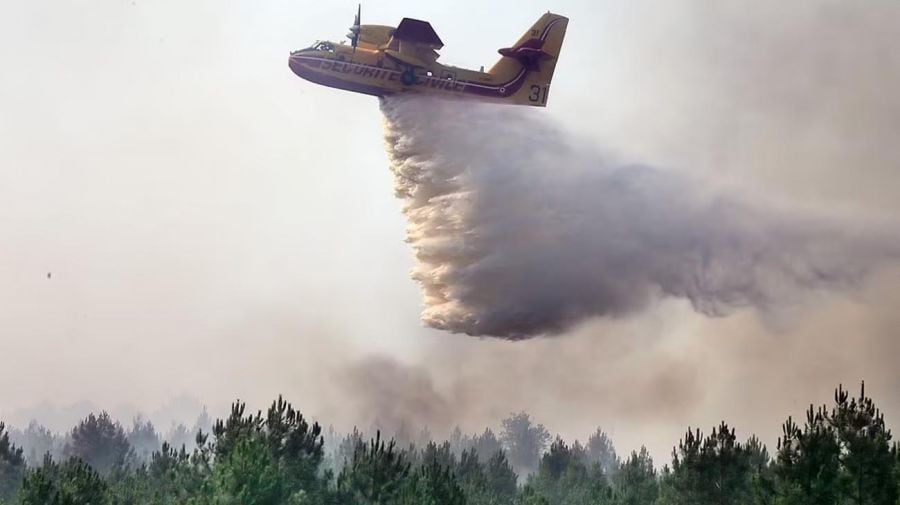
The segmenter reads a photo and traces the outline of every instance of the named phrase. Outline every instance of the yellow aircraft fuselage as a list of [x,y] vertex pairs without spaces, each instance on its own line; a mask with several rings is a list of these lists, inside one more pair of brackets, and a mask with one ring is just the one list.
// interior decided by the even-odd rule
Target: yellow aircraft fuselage
[[290,68],[296,75],[317,84],[380,97],[405,93],[420,93],[449,98],[471,98],[486,101],[546,107],[550,83],[565,33],[568,19],[547,12],[512,48],[500,50],[502,57],[488,72],[464,69],[437,63],[437,50],[443,45],[428,23],[405,18],[398,28],[367,25],[357,26],[361,38],[356,46],[321,42],[309,48],[292,52],[289,61]]

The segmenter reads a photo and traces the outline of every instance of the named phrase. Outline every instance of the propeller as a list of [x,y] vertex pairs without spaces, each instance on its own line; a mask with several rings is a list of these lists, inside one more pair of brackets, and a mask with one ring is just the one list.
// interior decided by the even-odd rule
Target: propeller
[[353,48],[354,54],[359,42],[361,27],[360,28],[361,12],[361,3],[358,6],[358,11],[355,18],[354,23],[350,28],[350,32],[347,36],[350,40]]

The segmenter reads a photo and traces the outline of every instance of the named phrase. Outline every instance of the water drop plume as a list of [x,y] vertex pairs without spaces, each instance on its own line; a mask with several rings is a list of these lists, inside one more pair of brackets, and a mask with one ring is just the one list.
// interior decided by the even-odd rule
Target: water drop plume
[[600,149],[550,121],[545,111],[492,105],[413,98],[384,99],[385,137],[398,197],[404,199],[409,241],[417,259],[411,276],[421,285],[424,298],[423,321],[429,326],[458,333],[514,339],[557,334],[590,317],[623,315],[639,311],[660,297],[687,298],[697,311],[719,317],[744,306],[765,311],[791,302],[812,289],[843,289],[858,284],[875,266],[898,257],[897,240],[869,220],[850,219],[780,206],[722,190],[678,172],[618,162]]

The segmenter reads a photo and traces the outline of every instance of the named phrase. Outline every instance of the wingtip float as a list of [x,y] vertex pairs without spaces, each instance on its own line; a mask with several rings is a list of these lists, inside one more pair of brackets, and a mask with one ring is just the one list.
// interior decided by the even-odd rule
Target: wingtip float
[[320,85],[381,97],[405,93],[424,94],[447,98],[465,98],[491,102],[543,107],[547,105],[551,80],[560,52],[568,22],[568,18],[547,12],[513,46],[499,50],[501,57],[488,71],[464,69],[438,63],[438,51],[444,44],[428,22],[405,17],[397,27],[377,25],[361,25],[359,10],[349,34],[350,45],[321,41],[308,48],[292,51],[288,65],[297,76]]

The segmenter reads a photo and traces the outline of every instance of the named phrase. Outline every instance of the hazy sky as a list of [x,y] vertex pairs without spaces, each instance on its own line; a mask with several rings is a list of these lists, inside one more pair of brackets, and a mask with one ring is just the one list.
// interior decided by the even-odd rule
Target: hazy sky
[[[784,417],[801,413],[809,401],[828,402],[833,386],[866,378],[893,426],[900,422],[897,367],[900,270],[888,269],[852,293],[816,293],[777,321],[746,311],[718,320],[696,315],[684,301],[668,300],[626,319],[592,321],[565,337],[516,343],[481,340],[422,328],[420,293],[409,277],[412,259],[383,144],[382,115],[374,98],[323,88],[299,79],[287,69],[288,52],[319,39],[339,40],[351,22],[356,3],[289,1],[0,0],[0,385],[0,419],[45,402],[59,406],[87,400],[111,410],[124,403],[149,412],[184,395],[218,406],[238,396],[260,407],[281,392],[309,414],[343,426],[377,416],[426,420],[443,429],[458,421],[472,431],[514,410],[527,409],[554,431],[583,438],[599,424],[609,429],[621,452],[645,442],[663,459],[688,424],[708,429],[722,418],[773,443]],[[445,43],[441,61],[469,67],[487,66],[547,8],[571,18],[547,110],[534,110],[614,156],[700,177],[714,183],[862,221],[900,218],[900,55],[894,44],[900,25],[900,4],[894,1],[699,1],[418,2],[404,0],[363,4],[365,23],[394,24],[405,15],[430,20]]]

